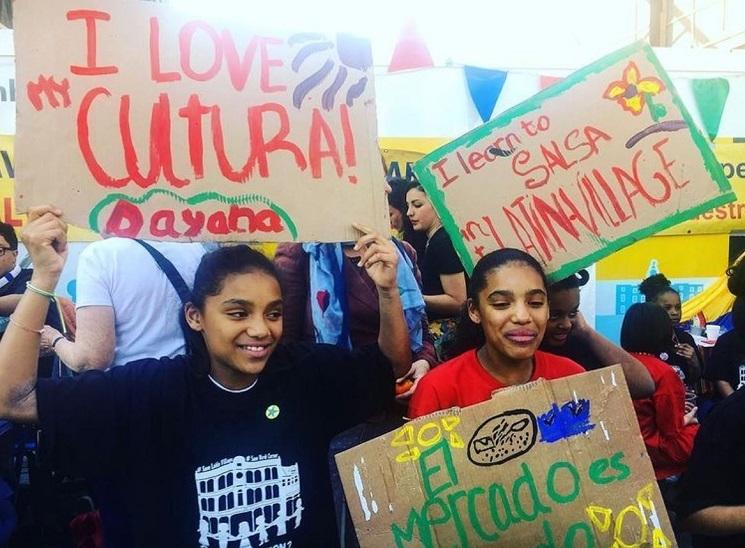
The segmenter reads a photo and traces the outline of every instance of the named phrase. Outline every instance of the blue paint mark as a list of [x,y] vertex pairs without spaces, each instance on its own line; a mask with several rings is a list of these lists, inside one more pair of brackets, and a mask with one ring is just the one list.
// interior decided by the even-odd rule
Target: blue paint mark
[[590,431],[595,428],[595,425],[590,423],[590,401],[585,399],[573,400],[563,404],[560,408],[555,402],[549,411],[537,417],[538,421],[538,425],[541,433],[541,441],[551,443]]
[[69,282],[68,283],[66,289],[72,301],[75,302],[76,300],[76,279],[74,279]]

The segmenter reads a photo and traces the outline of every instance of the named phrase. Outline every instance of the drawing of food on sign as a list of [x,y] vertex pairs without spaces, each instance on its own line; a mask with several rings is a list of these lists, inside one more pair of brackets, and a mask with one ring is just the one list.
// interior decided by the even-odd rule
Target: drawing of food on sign
[[[123,0],[101,0],[94,3],[78,0],[26,0],[15,7],[15,34],[19,90],[16,150],[16,197],[20,208],[51,201],[62,207],[72,223],[114,235],[159,239],[192,240],[337,241],[356,238],[351,222],[360,222],[381,231],[387,231],[387,208],[378,146],[370,43],[347,34],[281,33],[242,27],[232,22],[198,19],[167,5]],[[335,215],[318,216],[319,206]]]
[[500,464],[525,453],[534,445],[536,437],[536,417],[528,410],[517,410],[503,413],[491,418],[478,428],[474,434],[469,444],[469,458],[474,464],[485,465]]

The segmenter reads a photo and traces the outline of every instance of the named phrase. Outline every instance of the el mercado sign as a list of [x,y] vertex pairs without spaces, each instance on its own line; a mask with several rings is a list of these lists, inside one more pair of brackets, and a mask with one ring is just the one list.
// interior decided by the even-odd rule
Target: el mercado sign
[[544,548],[583,546],[649,546],[657,548],[674,547],[674,537],[645,447],[620,366],[616,366],[552,381],[543,380],[497,391],[489,401],[462,409],[455,408],[419,418],[390,433],[337,455],[337,464],[361,547],[398,546],[534,546]]
[[[380,155],[377,144],[370,43],[342,33],[331,37],[316,33],[279,34],[193,18],[158,3],[117,0],[25,0],[15,5],[18,105],[16,149],[16,196],[19,209],[40,203],[54,203],[63,208],[72,223],[110,234],[157,239],[227,240],[305,240],[336,241],[355,239],[354,220],[383,232],[389,230]],[[319,215],[320,208],[334,215]]]
[[542,262],[553,279],[561,278],[633,242],[736,199],[729,184],[705,137],[696,128],[650,46],[633,45],[599,60],[476,129],[429,154],[415,165],[415,172],[433,202],[468,272],[479,258],[493,249],[512,247],[526,250]]

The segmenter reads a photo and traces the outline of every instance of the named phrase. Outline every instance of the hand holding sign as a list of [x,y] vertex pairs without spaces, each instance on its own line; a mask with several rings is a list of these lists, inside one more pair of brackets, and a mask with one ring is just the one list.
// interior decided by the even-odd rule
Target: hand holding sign
[[357,265],[365,268],[367,273],[374,282],[379,290],[397,290],[397,275],[398,255],[396,247],[389,237],[384,237],[367,227],[356,223],[352,226],[364,234],[357,241],[354,247],[355,251],[359,251],[361,255]]

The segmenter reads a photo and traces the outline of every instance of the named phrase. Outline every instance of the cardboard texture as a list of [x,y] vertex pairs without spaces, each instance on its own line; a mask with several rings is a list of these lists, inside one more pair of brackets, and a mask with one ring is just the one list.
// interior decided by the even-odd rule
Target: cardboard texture
[[466,408],[443,411],[412,421],[395,431],[337,455],[339,471],[360,543],[364,547],[399,546],[479,546],[483,545],[559,547],[564,546],[674,546],[674,537],[644,444],[620,365],[552,381],[540,381],[496,392],[490,401]]
[[[14,152],[15,135],[0,135],[0,199],[2,203],[0,221],[10,224],[18,231],[24,226],[27,220],[25,215],[17,215],[14,200],[14,179],[15,175]],[[72,226],[68,232],[68,241],[75,242],[85,242],[98,240],[99,236],[93,232]]]
[[388,221],[380,154],[378,149],[371,50],[369,42],[347,35],[326,36],[315,33],[278,34],[262,29],[245,29],[225,20],[205,21],[163,4],[125,0],[25,0],[14,7],[18,92],[16,197],[19,209],[50,201],[62,207],[71,223],[116,235],[168,240],[344,241],[359,237],[350,224],[356,221],[387,234]]
[[696,128],[651,48],[637,43],[593,63],[478,128],[441,147],[416,163],[414,170],[438,212],[468,273],[480,256],[495,249],[510,247],[526,250],[540,260],[554,280],[566,276],[631,243],[736,198],[705,137]]

